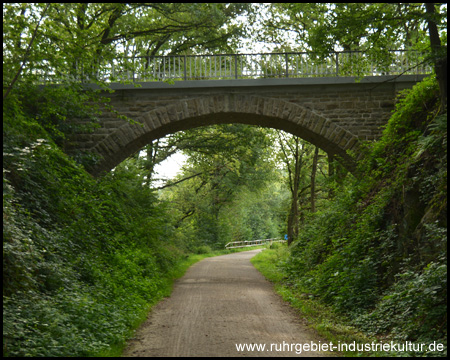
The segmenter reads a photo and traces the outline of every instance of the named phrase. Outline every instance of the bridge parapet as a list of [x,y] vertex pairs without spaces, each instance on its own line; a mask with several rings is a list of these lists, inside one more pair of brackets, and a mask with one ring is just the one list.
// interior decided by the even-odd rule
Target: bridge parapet
[[411,50],[392,50],[382,61],[367,53],[359,51],[350,51],[334,52],[325,57],[321,57],[314,53],[306,52],[245,54],[195,55],[153,56],[120,57],[110,60],[100,60],[86,63],[78,62],[67,67],[72,69],[69,75],[57,75],[48,61],[44,60],[35,66],[33,70],[39,84],[55,84],[70,81],[89,83],[99,81],[110,83],[119,82],[147,82],[201,80],[258,79],[267,78],[306,78],[329,77],[355,77],[393,75],[413,75],[428,74],[432,72],[431,67],[424,62],[424,55],[417,51]]

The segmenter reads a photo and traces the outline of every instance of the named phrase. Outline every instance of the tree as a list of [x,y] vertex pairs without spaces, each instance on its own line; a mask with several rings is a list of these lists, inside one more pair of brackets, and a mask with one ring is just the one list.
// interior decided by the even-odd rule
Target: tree
[[283,170],[290,194],[289,207],[287,214],[287,232],[289,245],[297,239],[300,227],[304,222],[307,215],[315,213],[318,207],[316,201],[326,197],[326,190],[329,185],[329,170],[324,170],[327,165],[327,161],[322,161],[325,157],[319,148],[305,141],[298,137],[278,130],[274,130],[277,145],[280,146],[276,149],[276,156],[280,163],[283,163]]
[[55,76],[68,81],[75,70],[79,72],[82,65],[85,72],[98,72],[100,60],[107,62],[120,56],[150,56],[202,52],[231,51],[236,45],[237,39],[242,35],[243,27],[239,22],[235,21],[236,17],[250,10],[246,4],[208,3],[53,3],[49,4],[33,3],[11,3],[4,5],[3,12],[4,25],[3,49],[4,87],[11,91],[13,83],[11,74],[17,74],[31,76],[32,71],[40,70],[42,74]]
[[269,140],[267,136],[267,129],[239,124],[230,124],[193,129],[179,134],[180,146],[183,152],[188,158],[182,174],[166,185],[162,196],[169,199],[174,206],[176,215],[175,227],[184,229],[194,234],[193,236],[212,246],[222,245],[232,239],[241,239],[250,240],[251,234],[273,233],[273,231],[260,231],[261,229],[274,228],[264,222],[270,223],[271,216],[262,217],[258,215],[258,211],[250,212],[246,208],[257,202],[258,197],[253,195],[263,191],[276,169],[270,161],[271,149]]
[[414,49],[428,53],[423,61],[434,62],[436,74],[440,82],[441,100],[442,104],[446,104],[446,79],[447,49],[446,45],[447,31],[447,4],[419,3],[298,3],[274,3],[266,6],[268,15],[263,18],[263,31],[253,35],[259,39],[272,39],[279,49],[284,49],[300,51],[309,51],[323,57],[327,56],[335,51],[361,50],[369,54],[381,64],[390,62],[389,50],[406,49]]
[[281,149],[280,156],[285,165],[288,174],[287,178],[291,196],[290,209],[288,213],[287,229],[288,241],[288,246],[298,237],[299,225],[299,196],[301,191],[305,190],[308,186],[302,190],[300,189],[301,181],[301,174],[304,164],[304,157],[306,152],[305,145],[298,136],[291,135],[278,130],[276,131]]
[[[21,59],[20,63],[20,67],[19,67],[10,83],[6,88],[6,91],[3,96],[3,101],[7,97],[9,93],[20,76],[25,65],[29,59],[32,47],[38,30],[41,22],[46,13],[49,8],[50,4],[47,4],[40,17],[37,23],[27,46],[23,55],[23,59]],[[20,48],[21,42],[21,38],[16,39],[16,43]],[[24,9],[22,8],[21,12],[24,13]]]
[[[287,32],[295,36],[295,49],[311,51],[324,54],[340,50],[361,50],[366,51],[375,50],[379,51],[404,48],[419,47],[427,41],[426,37],[425,22],[426,16],[423,4],[411,3],[302,3],[273,3],[268,8],[269,16],[264,19],[265,32],[260,34],[260,37],[273,38],[282,46],[287,45],[287,38],[283,35]],[[447,14],[443,12],[436,17],[440,31],[446,31],[445,24],[441,22]],[[442,11],[446,11],[445,6]]]
[[440,14],[436,14],[436,5],[433,3],[425,3],[426,12],[426,16],[429,34],[431,48],[434,60],[436,76],[439,84],[441,101],[442,111],[446,108],[447,104],[447,47],[443,45],[440,39],[439,30],[442,20]]
[[313,159],[311,174],[311,191],[310,193],[311,211],[313,214],[316,210],[315,200],[316,182],[316,178],[317,168],[319,157],[319,149],[316,145],[315,149]]

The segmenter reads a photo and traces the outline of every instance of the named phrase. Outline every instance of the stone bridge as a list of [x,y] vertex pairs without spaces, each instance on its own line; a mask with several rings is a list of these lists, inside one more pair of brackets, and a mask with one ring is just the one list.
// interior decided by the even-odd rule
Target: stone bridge
[[70,140],[68,151],[86,151],[96,155],[99,161],[89,170],[95,176],[110,170],[153,140],[178,131],[206,125],[230,123],[239,123],[269,127],[286,131],[298,136],[318,146],[332,156],[337,155],[348,169],[352,169],[359,155],[360,141],[377,139],[391,114],[398,91],[410,88],[426,75],[403,75],[399,76],[368,76],[359,81],[354,77],[333,77],[278,79],[249,79],[227,80],[181,81],[170,84],[163,82],[144,82],[136,85],[112,84],[115,93],[103,95],[111,98],[110,104],[118,113],[132,119],[134,123],[121,119],[111,111],[104,111],[99,119],[100,127],[89,133],[79,133]]

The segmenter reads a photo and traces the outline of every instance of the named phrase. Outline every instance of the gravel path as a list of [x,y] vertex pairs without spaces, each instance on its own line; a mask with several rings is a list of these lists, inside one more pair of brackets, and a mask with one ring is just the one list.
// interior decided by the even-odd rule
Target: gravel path
[[[136,333],[125,351],[123,356],[206,356],[210,357],[221,356],[329,356],[333,353],[303,352],[297,355],[295,346],[290,351],[281,351],[284,343],[284,350],[290,350],[290,344],[324,343],[323,339],[319,339],[314,333],[303,324],[297,313],[275,293],[272,286],[253,266],[249,260],[261,250],[243,252],[204,259],[190,267],[184,276],[175,283],[171,297],[165,299],[154,307],[147,320]],[[250,344],[265,345],[264,349],[257,350],[245,349],[238,351],[235,344]]]

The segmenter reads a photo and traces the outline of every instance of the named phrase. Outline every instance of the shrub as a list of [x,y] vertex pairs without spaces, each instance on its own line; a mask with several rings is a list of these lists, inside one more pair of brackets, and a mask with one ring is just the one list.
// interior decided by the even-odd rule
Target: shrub
[[304,225],[297,241],[291,248],[291,254],[284,266],[289,282],[299,288],[302,292],[311,294],[333,307],[339,313],[344,314],[368,333],[387,336],[397,340],[406,340],[429,343],[435,341],[446,343],[446,303],[447,296],[446,257],[446,183],[447,179],[446,134],[446,114],[438,115],[437,84],[432,76],[404,93],[380,140],[371,146],[364,160],[360,163],[361,177],[353,181],[349,179],[342,184],[334,199]]

